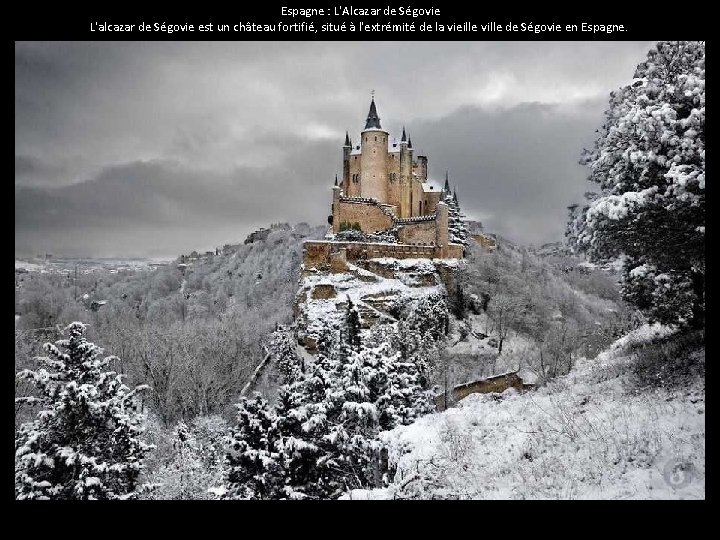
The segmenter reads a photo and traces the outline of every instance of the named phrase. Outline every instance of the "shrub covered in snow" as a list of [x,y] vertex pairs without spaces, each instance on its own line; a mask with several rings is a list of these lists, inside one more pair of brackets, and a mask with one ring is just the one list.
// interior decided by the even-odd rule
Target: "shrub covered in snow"
[[138,476],[142,470],[144,457],[150,448],[140,440],[143,419],[135,394],[143,387],[132,390],[122,383],[121,376],[105,369],[112,357],[100,358],[102,350],[84,338],[85,325],[76,321],[67,327],[69,338],[44,346],[49,356],[39,359],[43,366],[36,371],[22,370],[17,377],[30,381],[35,387],[38,395],[17,399],[40,404],[42,409],[33,421],[22,425],[16,433],[16,498],[21,499],[127,499],[136,497]]
[[210,490],[222,485],[224,445],[228,427],[226,422],[218,416],[196,417],[191,423],[179,422],[174,428],[163,461],[145,476],[145,488],[143,498],[155,500],[190,500],[215,499]]

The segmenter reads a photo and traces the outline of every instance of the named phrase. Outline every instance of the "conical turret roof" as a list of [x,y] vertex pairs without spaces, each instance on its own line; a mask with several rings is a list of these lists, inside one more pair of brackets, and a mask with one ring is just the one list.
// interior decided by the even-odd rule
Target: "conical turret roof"
[[371,98],[371,102],[369,111],[365,127],[365,129],[382,129],[374,100],[375,97]]

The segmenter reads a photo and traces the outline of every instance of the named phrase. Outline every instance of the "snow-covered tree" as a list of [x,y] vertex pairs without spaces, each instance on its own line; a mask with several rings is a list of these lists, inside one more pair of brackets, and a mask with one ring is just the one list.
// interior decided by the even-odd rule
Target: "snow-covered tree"
[[347,309],[345,319],[347,343],[354,348],[359,348],[361,343],[360,338],[360,316],[357,307],[348,296],[347,301],[348,299]]
[[49,356],[41,358],[42,367],[36,371],[22,370],[17,376],[32,383],[37,391],[37,395],[17,399],[40,405],[41,409],[33,421],[23,424],[16,434],[16,498],[21,499],[128,499],[137,497],[137,478],[143,467],[143,460],[150,447],[140,440],[144,418],[135,394],[144,387],[131,390],[122,383],[121,375],[104,369],[115,357],[101,357],[103,350],[85,339],[85,325],[76,321],[66,328],[70,338],[44,345]]
[[283,327],[278,327],[273,333],[270,341],[269,350],[274,357],[278,370],[281,374],[283,383],[288,383],[299,378],[303,370],[302,360],[297,353],[297,341],[291,329]]
[[253,398],[243,398],[237,406],[238,410],[237,423],[228,437],[226,459],[226,498],[235,499],[256,499],[281,498],[283,494],[284,479],[286,474],[283,468],[282,457],[278,450],[278,435],[275,427],[276,421],[275,412],[260,395],[256,394]]
[[164,467],[150,475],[148,485],[153,487],[146,498],[152,499],[171,500],[182,500],[205,499],[211,498],[207,491],[212,485],[212,474],[210,469],[203,461],[202,448],[193,431],[185,422],[181,421],[176,425],[172,443],[173,459]]
[[353,350],[346,341],[330,339],[297,380],[280,388],[277,405],[271,410],[261,398],[241,403],[239,407],[238,426],[234,431],[228,456],[230,471],[227,477],[229,496],[244,498],[302,498],[325,499],[337,497],[348,489],[377,485],[381,479],[380,448],[377,438],[379,431],[412,422],[416,417],[430,411],[430,397],[422,388],[418,368],[414,363],[403,361],[386,343],[376,347]]
[[704,327],[705,233],[705,42],[661,42],[648,53],[647,60],[638,66],[632,83],[612,93],[604,124],[592,150],[585,152],[582,162],[591,168],[590,179],[600,185],[600,193],[590,195],[584,208],[572,208],[568,234],[570,241],[599,263],[619,259],[623,265],[623,296],[657,321],[697,327]]
[[449,190],[445,192],[444,201],[448,206],[448,227],[449,241],[451,242],[468,246],[469,242],[469,235],[465,221],[463,219],[457,195],[457,191],[451,194]]

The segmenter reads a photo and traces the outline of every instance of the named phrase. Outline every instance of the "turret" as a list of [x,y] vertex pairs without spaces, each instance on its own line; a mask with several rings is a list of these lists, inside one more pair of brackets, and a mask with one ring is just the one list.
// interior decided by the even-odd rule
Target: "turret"
[[361,134],[361,196],[374,198],[381,202],[387,202],[388,150],[388,132],[382,129],[373,96],[366,122],[365,128]]
[[449,220],[448,215],[448,205],[441,201],[437,203],[435,213],[436,213],[435,228],[436,226],[435,234],[436,232],[435,242],[440,251],[440,257],[445,257],[447,253],[447,246],[449,242],[448,225]]
[[351,141],[349,137],[349,134],[346,130],[346,135],[345,142],[343,146],[343,169],[342,186],[343,190],[346,195],[349,193],[350,171],[350,156],[352,148]]
[[412,151],[410,147],[409,138],[407,137],[405,128],[404,126],[400,143],[399,169],[400,173],[400,199],[401,201],[399,213],[400,217],[409,217],[413,215],[412,210],[412,200],[411,196],[412,186],[412,174],[413,170],[412,161]]

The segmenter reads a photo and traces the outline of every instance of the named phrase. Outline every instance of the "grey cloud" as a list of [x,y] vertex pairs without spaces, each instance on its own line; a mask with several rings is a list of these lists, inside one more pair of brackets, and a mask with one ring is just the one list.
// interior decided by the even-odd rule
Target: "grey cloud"
[[396,136],[406,124],[416,147],[428,155],[432,174],[439,178],[448,167],[466,213],[482,219],[487,227],[522,242],[541,242],[561,237],[567,204],[579,198],[588,187],[577,161],[580,150],[592,141],[610,91],[628,82],[651,44],[631,42],[554,43],[550,42],[271,42],[19,43],[15,48],[16,253],[80,251],[84,254],[139,255],[147,253],[166,255],[241,239],[253,228],[277,221],[324,223],[329,210],[331,180],[342,168],[340,146],[347,128],[355,141],[363,124],[371,87],[375,89],[382,123]]

